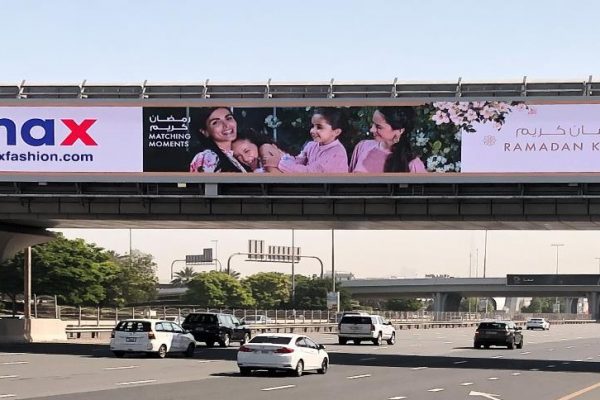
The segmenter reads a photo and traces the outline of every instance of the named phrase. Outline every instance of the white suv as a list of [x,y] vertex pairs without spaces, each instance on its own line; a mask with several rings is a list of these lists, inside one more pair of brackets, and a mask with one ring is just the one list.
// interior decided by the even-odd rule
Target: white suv
[[526,329],[529,330],[537,329],[548,330],[550,329],[550,323],[544,318],[531,318],[527,320],[526,325]]
[[376,345],[380,346],[385,339],[389,345],[395,344],[395,329],[392,323],[377,315],[359,315],[347,314],[342,317],[338,326],[338,336],[339,344],[346,344],[348,340],[352,340],[356,345],[360,344],[364,340],[372,341]]

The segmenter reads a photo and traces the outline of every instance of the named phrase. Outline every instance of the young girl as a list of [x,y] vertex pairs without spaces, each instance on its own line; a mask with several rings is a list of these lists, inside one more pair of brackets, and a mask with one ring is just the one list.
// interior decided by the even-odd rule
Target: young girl
[[247,172],[246,168],[233,156],[232,143],[237,137],[237,123],[229,109],[224,107],[218,107],[214,108],[202,108],[197,118],[200,125],[200,131],[201,151],[195,155],[190,164],[190,172]]
[[274,142],[266,135],[258,133],[252,129],[249,129],[242,132],[238,135],[237,139],[232,142],[232,150],[236,159],[245,166],[248,170],[256,173],[273,172],[281,172],[277,168],[271,167],[264,167],[262,163],[262,158],[269,155],[272,150],[277,148]]
[[315,109],[311,122],[310,134],[313,140],[306,145],[298,156],[291,156],[280,151],[274,150],[263,158],[264,167],[276,167],[283,172],[292,173],[343,173],[348,172],[348,157],[345,149],[338,139],[343,132],[348,130],[347,120],[341,109],[329,107]]
[[426,172],[424,164],[413,152],[410,144],[408,135],[414,127],[415,113],[412,107],[380,107],[373,113],[371,132],[374,138],[373,140],[363,140],[356,145],[350,162],[350,172],[369,173],[394,172]]

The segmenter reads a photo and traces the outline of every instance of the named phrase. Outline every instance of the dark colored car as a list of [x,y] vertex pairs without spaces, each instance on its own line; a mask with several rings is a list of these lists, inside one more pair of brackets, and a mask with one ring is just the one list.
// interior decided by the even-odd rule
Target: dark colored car
[[217,343],[223,347],[228,347],[231,341],[236,341],[242,344],[246,343],[251,338],[251,331],[248,327],[243,325],[237,318],[229,314],[204,312],[202,313],[191,313],[187,315],[182,325],[183,328],[191,333],[197,342],[205,342],[208,347],[212,347]]
[[510,321],[495,321],[491,322],[481,322],[476,330],[474,338],[474,348],[478,349],[482,346],[488,348],[492,345],[505,346],[509,349],[514,349],[515,347],[519,349],[523,347],[523,341],[522,328],[516,326],[514,322]]

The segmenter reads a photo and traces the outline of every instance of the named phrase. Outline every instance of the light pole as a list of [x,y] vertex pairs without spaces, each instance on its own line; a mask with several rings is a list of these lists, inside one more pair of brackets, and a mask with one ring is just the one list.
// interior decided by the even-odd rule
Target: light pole
[[218,260],[218,251],[217,253],[218,247],[218,240],[212,240],[210,241],[214,243],[215,253],[214,257],[215,263],[215,271],[217,268],[217,263],[218,263],[220,267],[220,263]]
[[[550,246],[556,248],[556,275],[558,275],[559,271],[559,247],[561,247],[565,245],[561,243],[554,243]],[[558,299],[558,295],[555,299],[555,310],[558,309],[559,314],[560,312],[560,305]]]
[[172,282],[173,280],[173,276],[174,276],[173,272],[174,264],[177,262],[186,262],[186,260],[184,259],[176,259],[171,263],[171,267],[170,278]]

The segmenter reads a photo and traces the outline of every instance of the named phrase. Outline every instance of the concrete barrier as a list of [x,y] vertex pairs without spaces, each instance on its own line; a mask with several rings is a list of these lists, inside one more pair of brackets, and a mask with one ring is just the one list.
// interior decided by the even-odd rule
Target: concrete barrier
[[[65,341],[67,338],[66,330],[67,326],[66,322],[56,319],[34,319],[29,320],[21,319],[3,319],[0,319],[0,343],[16,343],[39,342],[54,342]],[[29,322],[30,328],[26,329]]]

